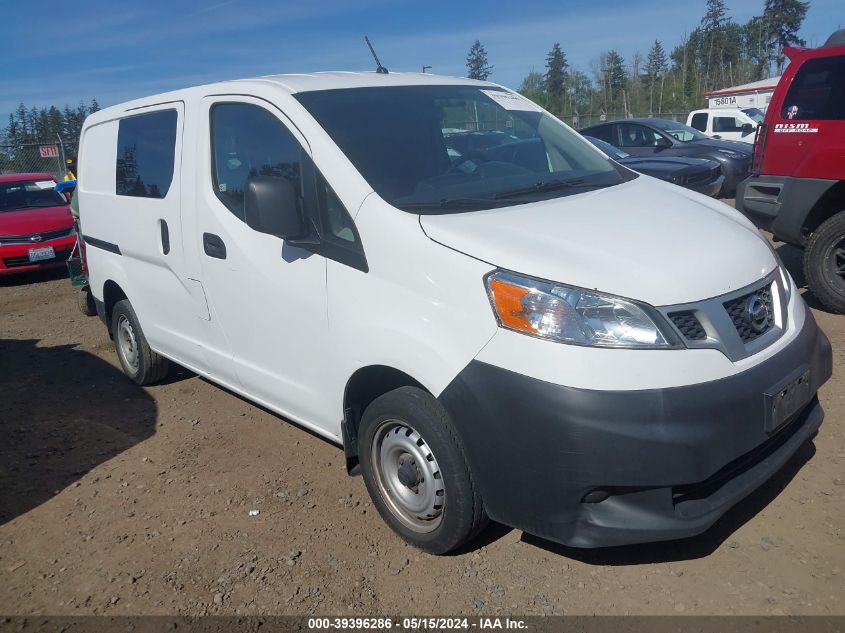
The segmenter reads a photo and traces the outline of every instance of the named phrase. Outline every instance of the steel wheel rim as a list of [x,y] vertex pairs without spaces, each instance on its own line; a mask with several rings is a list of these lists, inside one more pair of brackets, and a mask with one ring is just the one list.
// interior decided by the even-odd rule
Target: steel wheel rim
[[118,350],[126,366],[131,369],[133,374],[137,372],[139,367],[139,354],[137,342],[133,327],[130,322],[125,316],[121,315],[118,320],[116,337]]
[[410,529],[419,533],[427,533],[436,529],[441,523],[446,500],[445,487],[439,466],[430,447],[413,427],[397,420],[387,420],[380,425],[375,434],[371,449],[372,461],[379,490],[394,516]]

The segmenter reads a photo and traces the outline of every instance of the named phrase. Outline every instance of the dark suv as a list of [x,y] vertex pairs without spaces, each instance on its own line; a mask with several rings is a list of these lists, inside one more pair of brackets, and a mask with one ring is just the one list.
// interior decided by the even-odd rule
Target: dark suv
[[711,159],[719,163],[725,178],[720,196],[732,196],[738,184],[749,175],[752,157],[752,149],[750,145],[742,142],[713,139],[682,123],[668,120],[651,118],[635,118],[604,123],[581,130],[584,135],[603,140],[635,156],[676,156]]

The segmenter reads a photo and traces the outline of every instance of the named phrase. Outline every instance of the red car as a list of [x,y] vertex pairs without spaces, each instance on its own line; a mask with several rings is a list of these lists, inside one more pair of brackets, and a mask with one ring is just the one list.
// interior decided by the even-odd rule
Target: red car
[[70,255],[76,240],[68,200],[54,189],[56,182],[53,176],[47,173],[0,174],[0,275],[36,270],[63,265]]
[[784,52],[790,61],[773,94],[762,125],[758,128],[752,175],[738,187],[736,206],[759,227],[768,230],[778,239],[804,249],[804,274],[809,288],[822,303],[832,310],[845,313],[845,28],[833,34],[823,46],[815,49],[785,48]]

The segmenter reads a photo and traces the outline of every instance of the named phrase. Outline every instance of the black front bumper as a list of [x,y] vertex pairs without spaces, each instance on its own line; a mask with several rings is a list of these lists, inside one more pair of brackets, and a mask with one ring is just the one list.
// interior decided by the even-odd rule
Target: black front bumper
[[835,180],[754,175],[740,183],[737,189],[735,206],[759,228],[769,231],[778,239],[796,245],[803,245],[805,238],[804,227],[807,216],[828,190],[836,184]]
[[738,159],[728,158],[720,162],[724,179],[720,194],[724,197],[733,195],[737,190],[738,185],[749,175],[751,167],[751,159]]
[[[765,482],[816,432],[824,416],[816,396],[786,424],[773,433],[765,432],[766,408],[763,395],[803,366],[810,370],[811,395],[832,375],[831,346],[808,311],[806,322],[798,336],[773,357],[736,376],[686,387],[633,391],[593,391],[554,385],[473,360],[439,397],[457,425],[490,518],[536,535],[576,547],[596,547],[681,538],[703,532],[733,505]],[[587,503],[583,497],[594,491],[610,495],[600,502]]]

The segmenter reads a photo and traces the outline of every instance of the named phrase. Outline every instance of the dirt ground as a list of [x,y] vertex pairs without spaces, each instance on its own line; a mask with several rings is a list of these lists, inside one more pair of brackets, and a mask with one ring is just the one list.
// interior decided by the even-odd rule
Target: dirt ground
[[[74,291],[60,273],[0,280],[0,614],[411,614],[845,614],[845,317],[821,312],[811,295],[805,295],[834,347],[834,376],[820,394],[827,416],[819,435],[761,489],[732,510],[703,536],[688,540],[598,551],[570,550],[494,524],[465,551],[439,559],[412,549],[392,534],[370,504],[361,478],[346,477],[341,449],[188,372],[175,371],[164,384],[142,389],[124,379],[104,326],[76,310]],[[798,252],[785,247],[781,252],[801,284]]]

